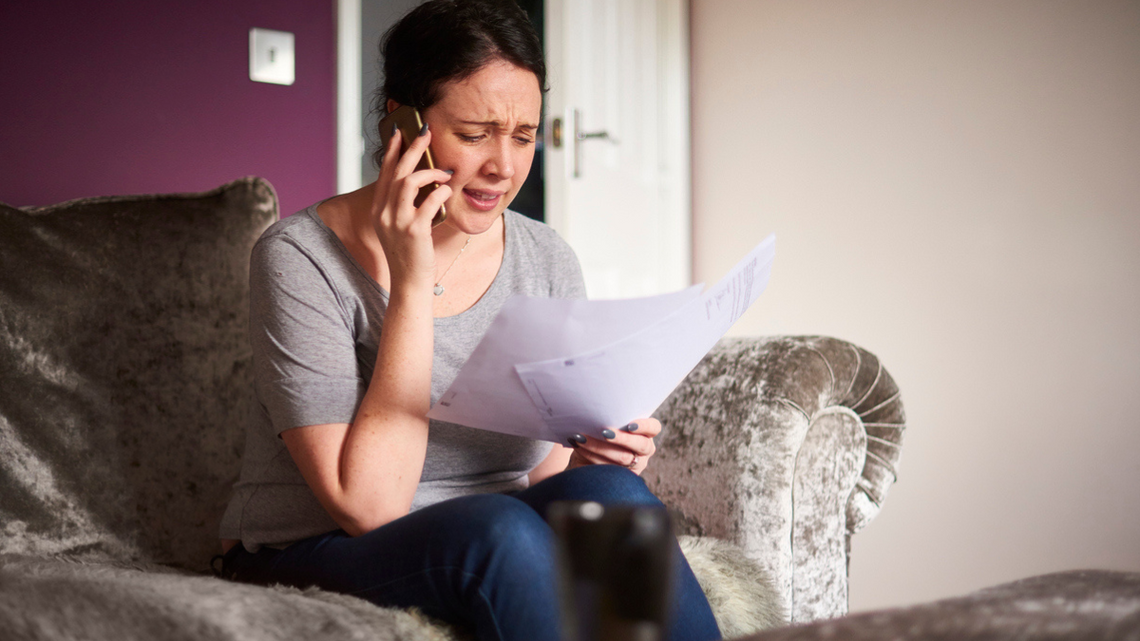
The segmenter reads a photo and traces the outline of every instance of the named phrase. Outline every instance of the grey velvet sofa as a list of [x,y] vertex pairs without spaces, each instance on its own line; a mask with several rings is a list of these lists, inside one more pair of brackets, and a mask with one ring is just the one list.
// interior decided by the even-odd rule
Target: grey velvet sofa
[[[246,328],[249,247],[278,214],[274,190],[262,179],[245,178],[205,193],[96,198],[25,210],[0,205],[0,637],[7,639],[444,639],[455,633],[414,613],[381,609],[354,597],[318,591],[232,584],[213,577],[208,561],[218,551],[217,526],[239,468],[251,384]],[[645,479],[674,511],[688,553],[728,638],[768,626],[836,617],[847,612],[847,564],[851,536],[875,517],[895,476],[905,419],[897,386],[873,354],[845,342],[821,337],[723,339],[657,412],[665,428]]]

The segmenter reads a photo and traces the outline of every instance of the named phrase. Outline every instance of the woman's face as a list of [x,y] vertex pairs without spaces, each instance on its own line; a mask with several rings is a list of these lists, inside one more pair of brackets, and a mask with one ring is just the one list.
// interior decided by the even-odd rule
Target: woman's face
[[541,91],[535,73],[505,61],[495,59],[465,79],[446,83],[441,87],[440,100],[422,114],[432,133],[431,149],[438,167],[455,171],[448,184],[454,192],[446,203],[449,225],[467,233],[476,234],[488,230],[517,194],[528,175],[534,156],[537,131],[541,115]]

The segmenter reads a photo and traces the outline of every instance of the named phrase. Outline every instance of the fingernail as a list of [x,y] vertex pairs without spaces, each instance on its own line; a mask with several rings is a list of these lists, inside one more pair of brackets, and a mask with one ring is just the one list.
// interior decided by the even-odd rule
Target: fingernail
[[574,434],[571,438],[571,440],[576,442],[579,444],[585,444],[587,441],[586,437],[580,434]]
[[445,170],[441,170],[450,175],[452,175],[454,174],[454,170],[446,169]]
[[634,422],[623,427],[622,429],[627,432],[633,432],[637,430],[638,429],[638,425]]
[[602,429],[602,433],[605,438],[611,440],[616,438],[616,434],[612,430],[606,429]]
[[391,135],[393,138],[396,134],[398,130],[398,125],[395,123],[393,123],[391,131]]
[[574,438],[568,438],[567,441],[570,447],[573,448],[577,447],[578,443],[577,442]]
[[422,126],[422,127],[419,133],[419,136],[424,136],[428,131],[428,123],[425,122]]

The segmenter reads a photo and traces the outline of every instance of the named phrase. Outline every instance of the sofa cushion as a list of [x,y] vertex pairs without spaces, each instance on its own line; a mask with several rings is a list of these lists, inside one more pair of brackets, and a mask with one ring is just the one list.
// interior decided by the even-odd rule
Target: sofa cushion
[[906,607],[874,611],[763,632],[739,641],[877,641],[887,639],[895,641],[989,641],[1003,640],[1034,641],[1134,641],[1140,638],[1140,573],[1099,570],[1074,570],[1032,577],[984,589],[962,596]]
[[42,554],[96,552],[112,558],[161,563],[203,571],[217,546],[217,525],[238,469],[250,388],[247,312],[249,250],[263,229],[278,218],[273,188],[261,178],[244,178],[205,193],[82,199],[47,207],[19,209],[0,204],[0,437],[0,553]]

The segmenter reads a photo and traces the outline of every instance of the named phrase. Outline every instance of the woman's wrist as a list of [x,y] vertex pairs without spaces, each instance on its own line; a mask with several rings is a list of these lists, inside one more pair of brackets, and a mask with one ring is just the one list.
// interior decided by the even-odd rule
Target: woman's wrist
[[434,284],[429,278],[409,276],[398,278],[393,275],[389,290],[389,306],[398,301],[413,304],[426,302],[430,304],[434,298],[433,290]]

